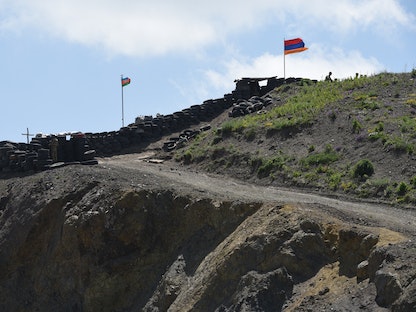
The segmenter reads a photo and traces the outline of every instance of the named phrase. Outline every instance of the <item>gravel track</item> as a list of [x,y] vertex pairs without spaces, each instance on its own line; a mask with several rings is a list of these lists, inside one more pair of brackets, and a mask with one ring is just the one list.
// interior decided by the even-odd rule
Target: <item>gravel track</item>
[[100,164],[107,168],[133,170],[144,175],[150,175],[159,180],[163,188],[181,190],[186,191],[196,196],[207,196],[230,200],[251,201],[268,203],[273,202],[280,204],[295,204],[305,209],[317,209],[347,222],[371,226],[382,227],[411,236],[416,236],[416,210],[409,208],[401,208],[390,205],[356,200],[333,198],[317,194],[307,193],[277,187],[253,185],[221,175],[213,175],[192,170],[171,161],[153,163],[149,158],[150,154],[131,154],[116,157],[100,159]]

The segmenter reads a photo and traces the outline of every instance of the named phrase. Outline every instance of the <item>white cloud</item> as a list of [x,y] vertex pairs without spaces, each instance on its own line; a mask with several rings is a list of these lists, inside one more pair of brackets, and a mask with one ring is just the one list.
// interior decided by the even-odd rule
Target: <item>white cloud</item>
[[112,0],[30,0],[1,0],[0,11],[5,11],[0,20],[0,30],[13,29],[37,29],[51,34],[57,37],[90,46],[101,47],[111,53],[138,56],[150,56],[176,52],[197,51],[206,46],[226,39],[230,34],[243,33],[276,19],[287,22],[295,18],[298,24],[303,24],[305,28],[312,23],[336,32],[341,30],[345,32],[357,30],[371,26],[381,29],[393,29],[399,25],[415,27],[415,16],[405,11],[396,0],[370,0],[366,1],[350,0],[331,1],[327,0],[295,0],[284,2],[272,0],[243,1],[231,0],[214,0],[203,2],[191,0],[162,1]]
[[[322,80],[331,70],[333,77],[341,79],[355,76],[355,73],[370,75],[377,73],[385,69],[383,65],[373,57],[367,58],[363,56],[357,51],[350,51],[346,52],[339,49],[326,50],[318,45],[313,45],[308,51],[286,56],[286,77],[299,77]],[[205,78],[208,84],[216,89],[223,90],[229,90],[233,88],[233,80],[245,77],[269,77],[273,76],[284,77],[284,62],[283,55],[264,54],[258,57],[244,61],[233,59],[223,62],[225,70],[223,72],[208,70],[205,73]]]

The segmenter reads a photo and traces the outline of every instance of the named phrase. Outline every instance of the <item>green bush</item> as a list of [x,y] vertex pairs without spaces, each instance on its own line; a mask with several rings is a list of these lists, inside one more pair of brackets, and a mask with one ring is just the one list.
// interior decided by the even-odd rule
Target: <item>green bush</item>
[[398,195],[400,196],[404,196],[409,190],[410,189],[408,185],[404,182],[400,182],[399,185],[398,185],[396,190]]
[[407,182],[400,182],[396,189],[397,195],[402,196],[403,196],[408,192],[410,188],[409,187],[406,183]]
[[363,160],[358,161],[354,167],[353,170],[353,175],[355,178],[359,178],[361,179],[367,176],[367,177],[371,176],[374,172],[374,167],[370,160],[366,159],[361,159]]

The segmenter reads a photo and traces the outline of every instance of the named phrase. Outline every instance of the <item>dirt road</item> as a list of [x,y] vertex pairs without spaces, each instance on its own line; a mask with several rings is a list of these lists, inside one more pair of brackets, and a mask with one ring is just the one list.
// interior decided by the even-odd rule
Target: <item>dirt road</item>
[[390,205],[373,203],[362,201],[356,201],[332,198],[310,193],[306,193],[280,188],[254,185],[219,175],[212,175],[187,168],[170,161],[164,162],[153,161],[151,152],[150,153],[132,154],[100,159],[100,164],[108,168],[135,170],[140,174],[152,176],[160,179],[165,188],[181,189],[190,193],[217,197],[223,199],[263,202],[290,203],[299,205],[305,209],[317,209],[348,222],[364,225],[382,227],[411,236],[416,236],[416,210],[409,208],[398,208]]

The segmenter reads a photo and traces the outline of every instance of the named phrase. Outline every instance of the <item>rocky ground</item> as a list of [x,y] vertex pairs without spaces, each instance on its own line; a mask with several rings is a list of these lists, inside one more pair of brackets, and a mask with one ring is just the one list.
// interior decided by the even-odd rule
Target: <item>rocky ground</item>
[[228,178],[185,169],[175,162],[154,163],[151,153],[120,156],[101,160],[98,166],[69,166],[24,177],[11,177],[0,180],[1,230],[0,279],[1,309],[19,311],[95,311],[99,310],[114,311],[319,311],[411,311],[415,306],[415,216],[414,211],[362,202],[349,202],[271,187],[257,186]]
[[[70,165],[42,172],[14,173],[0,173],[0,311],[340,311],[416,311],[416,243],[416,213],[410,192],[404,205],[386,196],[387,186],[380,193],[362,192],[367,182],[357,188],[355,193],[329,187],[318,178],[316,184],[308,184],[304,176],[294,178],[282,173],[273,179],[260,177],[242,161],[236,161],[231,167],[219,158],[205,156],[202,161],[188,163],[178,156],[188,147],[166,153],[162,148],[168,136],[156,142],[127,151],[121,155],[100,159],[96,166]],[[414,173],[414,154],[392,151],[380,141],[359,140],[351,134],[350,119],[343,100],[337,106],[336,119],[323,113],[313,125],[295,133],[280,133],[274,136],[257,133],[254,140],[246,140],[243,133],[219,142],[246,152],[232,155],[235,159],[254,152],[265,157],[282,150],[304,157],[312,145],[320,151],[330,142],[335,147],[342,144],[343,157],[336,164],[341,171],[346,161],[367,157],[376,165],[372,186],[389,176],[389,182],[410,181]],[[374,128],[374,122],[383,121],[390,139],[397,130],[388,118],[391,106],[398,105],[412,115],[415,85],[408,74],[402,82],[395,82],[370,91],[378,97],[377,114],[355,107],[353,116],[369,122],[368,128]],[[211,122],[212,134],[229,118],[226,112]],[[282,95],[271,107],[284,99]]]

